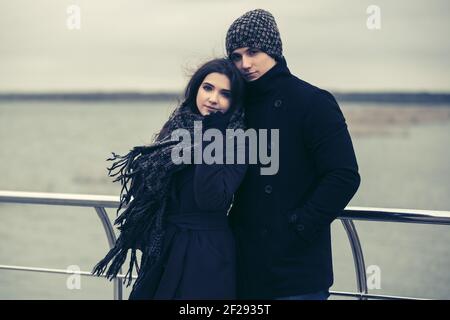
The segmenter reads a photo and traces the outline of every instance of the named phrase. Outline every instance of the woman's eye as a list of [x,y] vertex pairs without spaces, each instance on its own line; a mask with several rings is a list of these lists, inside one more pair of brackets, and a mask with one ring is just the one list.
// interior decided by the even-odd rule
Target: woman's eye
[[204,85],[203,88],[205,91],[211,91],[212,90],[211,86],[207,85]]
[[229,92],[222,92],[222,96],[228,99],[229,99],[231,95],[230,94]]

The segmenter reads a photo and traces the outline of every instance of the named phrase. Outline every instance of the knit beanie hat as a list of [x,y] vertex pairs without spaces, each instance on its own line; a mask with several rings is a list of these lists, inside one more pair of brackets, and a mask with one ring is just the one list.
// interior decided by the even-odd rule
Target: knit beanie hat
[[226,45],[227,55],[230,56],[235,49],[246,47],[256,48],[259,49],[275,58],[282,58],[282,44],[278,28],[275,19],[271,13],[262,9],[256,9],[246,13],[234,21],[228,30],[226,37]]

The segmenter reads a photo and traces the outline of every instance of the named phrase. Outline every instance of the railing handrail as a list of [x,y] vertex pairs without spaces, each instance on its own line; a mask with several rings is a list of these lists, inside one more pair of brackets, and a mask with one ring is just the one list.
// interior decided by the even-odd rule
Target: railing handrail
[[[75,274],[84,276],[95,277],[95,278],[100,277],[106,278],[106,275],[103,274],[99,276],[95,275],[88,271],[63,269],[48,268],[34,267],[28,267],[13,265],[0,265],[0,269],[4,270],[21,271],[36,272],[40,273],[57,274]],[[122,274],[118,274],[116,278],[123,279],[128,279],[126,275]],[[137,275],[133,275],[131,279],[137,279]]]
[[345,212],[337,217],[343,219],[361,220],[368,221],[389,222],[412,223],[431,224],[450,225],[450,211],[436,210],[399,209],[393,208],[356,207],[346,207]]
[[[329,292],[335,295],[352,296],[361,299],[373,298],[378,299],[421,299],[406,297],[368,294],[366,282],[365,265],[362,249],[358,235],[352,220],[412,223],[450,225],[450,211],[382,208],[364,207],[346,207],[337,218],[341,220],[351,245],[357,279],[358,293],[349,293],[334,291]],[[54,205],[88,207],[93,207],[96,211],[103,225],[108,241],[109,246],[112,247],[116,241],[114,231],[105,209],[106,208],[118,208],[119,204],[119,196],[96,195],[53,193],[30,192],[12,191],[0,190],[0,203],[40,204],[47,205]],[[35,272],[58,273],[67,273],[66,271],[53,269],[0,265],[0,270],[15,270]],[[122,299],[122,287],[121,276],[114,280],[114,299]],[[90,272],[82,271],[80,275],[90,275]]]
[[0,202],[33,204],[56,205],[73,206],[100,207],[109,208],[117,208],[119,205],[119,196],[97,195],[78,194],[58,193],[28,192],[0,190]]
[[[349,206],[337,217],[340,219],[346,219],[372,221],[397,222],[409,223],[442,224],[450,224],[450,211],[434,210],[401,209],[387,208],[363,207],[357,207]],[[119,196],[78,194],[56,193],[27,192],[17,191],[8,191],[0,190],[0,202],[9,203],[37,204],[50,205],[80,206],[93,207],[116,208],[119,206]]]

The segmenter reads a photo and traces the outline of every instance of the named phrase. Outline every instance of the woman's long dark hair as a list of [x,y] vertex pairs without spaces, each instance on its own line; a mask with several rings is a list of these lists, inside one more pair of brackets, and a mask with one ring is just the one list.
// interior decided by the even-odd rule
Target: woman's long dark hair
[[[197,94],[201,84],[208,75],[212,73],[219,73],[227,76],[230,82],[230,89],[231,93],[230,100],[230,109],[226,112],[232,112],[237,109],[242,107],[244,90],[244,81],[240,73],[230,60],[226,58],[218,58],[206,62],[195,71],[187,85],[184,92],[184,99],[180,106],[188,106],[192,108],[193,112],[198,112],[196,101]],[[167,122],[166,122],[159,133],[155,135],[155,140],[159,140],[166,136]]]

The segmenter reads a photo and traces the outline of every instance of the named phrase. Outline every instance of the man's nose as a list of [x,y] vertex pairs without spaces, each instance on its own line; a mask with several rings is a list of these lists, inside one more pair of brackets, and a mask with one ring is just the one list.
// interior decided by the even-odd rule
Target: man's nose
[[251,58],[247,57],[244,55],[242,58],[242,68],[245,69],[250,69],[251,65]]

